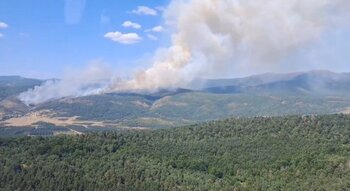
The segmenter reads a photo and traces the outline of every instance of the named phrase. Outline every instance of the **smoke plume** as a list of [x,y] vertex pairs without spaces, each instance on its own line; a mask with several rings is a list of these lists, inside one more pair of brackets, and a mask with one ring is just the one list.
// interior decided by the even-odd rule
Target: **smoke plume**
[[62,80],[49,80],[45,82],[41,85],[20,94],[18,98],[28,105],[31,104],[37,104],[48,101],[54,99],[65,97],[76,97],[97,94],[104,93],[108,87],[112,78],[112,74],[108,68],[102,65],[97,64],[93,64],[89,66],[89,67],[82,71],[73,71],[66,73]]
[[[153,59],[153,64],[147,69],[136,73],[132,80],[117,81],[109,80],[110,82],[103,91],[91,91],[94,93],[120,91],[131,91],[154,90],[162,88],[175,88],[183,86],[196,78],[219,77],[236,71],[246,71],[253,68],[257,71],[269,70],[271,68],[285,67],[282,63],[288,56],[320,39],[325,32],[349,25],[350,17],[350,0],[344,0],[259,0],[173,0],[163,13],[164,21],[168,31],[172,31],[171,38],[171,46],[157,50]],[[64,80],[58,84],[52,82],[36,88],[21,95],[21,99],[29,103],[37,103],[47,100],[47,98],[42,99],[38,94],[53,90],[52,86],[67,86],[72,88],[64,93],[59,93],[58,96],[87,95],[86,91],[81,87],[80,82],[75,85],[68,81]],[[84,85],[90,81],[84,81]],[[47,96],[51,98],[55,96]]]
[[286,56],[316,40],[326,31],[345,24],[349,24],[350,1],[344,0],[293,0],[289,1],[279,0],[271,0],[267,1],[259,0],[179,0],[172,2],[165,12],[166,23],[175,30],[172,36],[172,46],[165,50],[161,50],[156,54],[153,66],[148,69],[137,74],[133,80],[127,83],[126,88],[137,89],[151,89],[177,87],[199,76],[207,77],[224,75],[228,72],[253,68],[256,70],[283,66],[278,66]]

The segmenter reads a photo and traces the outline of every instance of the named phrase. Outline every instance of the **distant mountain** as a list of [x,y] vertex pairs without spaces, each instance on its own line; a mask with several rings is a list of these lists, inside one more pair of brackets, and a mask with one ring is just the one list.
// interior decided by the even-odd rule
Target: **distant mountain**
[[1,100],[7,97],[15,95],[34,87],[34,86],[39,85],[44,81],[42,80],[25,78],[18,76],[0,76],[0,100]]
[[266,74],[255,75],[247,77],[242,78],[224,79],[210,79],[206,80],[203,84],[203,89],[208,88],[214,87],[235,86],[254,86],[275,82],[280,81],[284,81],[289,80],[301,74],[302,73],[289,73],[285,74],[269,73],[264,73]]
[[281,74],[277,74],[271,73],[243,78],[235,79],[230,79],[208,80],[203,89],[204,91],[212,93],[240,93],[245,92],[256,93],[261,92],[271,93],[292,94],[307,93],[322,94],[326,93],[333,94],[346,93],[350,92],[350,73],[334,73],[334,72],[319,70],[321,71],[313,71],[301,73]]
[[22,76],[0,76],[0,86],[9,86],[7,87],[16,86],[28,86],[37,85],[41,84],[44,80],[35,79],[20,77]]
[[[13,86],[8,85],[0,90],[8,92],[7,88],[19,88],[11,94],[7,94],[6,99],[0,100],[0,125],[8,128],[9,124],[34,128],[38,126],[38,122],[51,126],[57,126],[60,132],[63,128],[72,133],[100,130],[106,128],[118,129],[123,128],[149,128],[170,127],[230,117],[270,116],[316,114],[325,114],[345,112],[350,112],[350,73],[335,73],[327,71],[313,71],[309,72],[284,74],[265,74],[236,79],[208,80],[204,85],[203,89],[192,90],[188,89],[166,90],[150,93],[113,93],[73,98],[65,98],[54,100],[31,107],[26,106],[15,97],[18,93],[43,82],[39,80],[25,79],[18,77],[11,78],[5,77],[7,83]],[[29,131],[19,128],[21,133]]]

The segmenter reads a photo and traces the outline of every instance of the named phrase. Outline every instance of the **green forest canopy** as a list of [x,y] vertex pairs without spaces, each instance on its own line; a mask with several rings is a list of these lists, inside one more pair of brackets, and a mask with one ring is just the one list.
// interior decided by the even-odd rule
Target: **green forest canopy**
[[230,119],[171,129],[117,132],[108,132],[76,136],[4,138],[0,138],[0,190],[158,190],[350,190],[350,116],[344,115],[330,115],[328,116],[301,116]]

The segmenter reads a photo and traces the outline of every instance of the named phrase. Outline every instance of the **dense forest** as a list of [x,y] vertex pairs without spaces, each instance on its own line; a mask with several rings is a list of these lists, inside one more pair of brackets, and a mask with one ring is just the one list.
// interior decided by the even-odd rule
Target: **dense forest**
[[324,116],[258,117],[254,118],[229,119],[170,129],[116,132],[104,132],[74,136],[0,138],[0,190],[350,190],[350,116],[344,115],[330,115]]

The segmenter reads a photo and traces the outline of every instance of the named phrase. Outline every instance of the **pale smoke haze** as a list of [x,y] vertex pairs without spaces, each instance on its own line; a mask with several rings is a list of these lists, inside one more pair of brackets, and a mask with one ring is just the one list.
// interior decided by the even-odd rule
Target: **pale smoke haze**
[[[271,0],[267,1],[259,0],[173,0],[164,12],[164,27],[169,31],[173,31],[171,35],[171,46],[157,50],[153,59],[153,64],[147,69],[136,73],[132,80],[117,81],[105,79],[109,84],[94,89],[95,80],[79,80],[74,83],[64,79],[58,83],[48,83],[22,94],[20,98],[27,103],[39,103],[56,98],[70,96],[77,96],[117,91],[131,91],[154,90],[162,88],[173,88],[182,87],[194,79],[198,78],[219,77],[233,72],[265,69],[283,67],[282,61],[299,50],[319,40],[325,32],[349,25],[350,14],[350,0]],[[62,88],[66,86],[68,90],[63,93],[58,92],[58,86]],[[82,86],[86,87],[91,84],[92,89],[86,90],[80,86],[83,81]]]
[[75,71],[67,72],[64,77],[60,80],[51,80],[47,81],[43,84],[25,92],[20,94],[19,97],[24,103],[29,104],[37,104],[48,101],[54,99],[65,97],[76,97],[97,94],[103,93],[108,87],[112,78],[111,70],[109,68],[99,64],[93,64],[89,66],[89,67],[82,71]]

